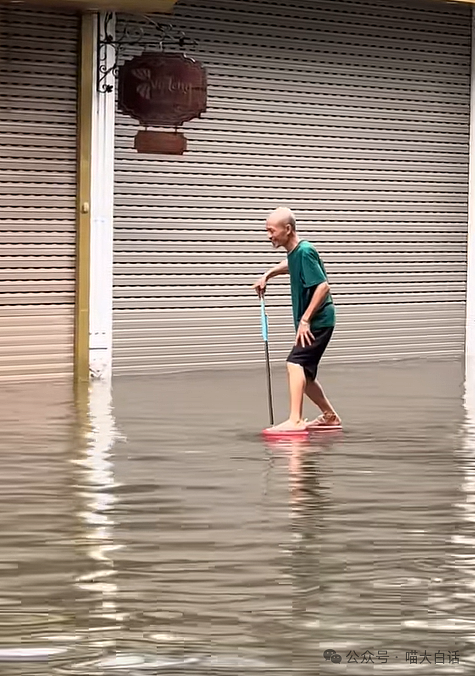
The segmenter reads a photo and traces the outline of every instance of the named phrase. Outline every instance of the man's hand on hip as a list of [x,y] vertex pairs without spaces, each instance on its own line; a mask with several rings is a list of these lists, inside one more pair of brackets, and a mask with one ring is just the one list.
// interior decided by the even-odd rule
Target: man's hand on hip
[[310,329],[310,324],[304,320],[301,320],[298,327],[295,344],[304,347],[311,344],[314,340],[314,337]]

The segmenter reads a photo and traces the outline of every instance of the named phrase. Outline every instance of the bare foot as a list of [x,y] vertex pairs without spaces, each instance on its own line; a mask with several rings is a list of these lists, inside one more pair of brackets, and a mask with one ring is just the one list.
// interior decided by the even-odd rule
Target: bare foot
[[308,427],[316,428],[319,427],[341,427],[342,423],[340,417],[336,413],[332,412],[326,412],[308,424]]
[[276,433],[289,432],[296,432],[305,431],[307,428],[307,422],[303,420],[296,422],[289,420],[286,421],[267,429],[266,432]]

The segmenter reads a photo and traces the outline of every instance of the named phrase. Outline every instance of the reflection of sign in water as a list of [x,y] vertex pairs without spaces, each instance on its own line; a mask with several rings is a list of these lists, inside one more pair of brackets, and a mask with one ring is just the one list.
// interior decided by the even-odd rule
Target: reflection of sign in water
[[198,62],[182,54],[145,52],[140,56],[134,57],[119,68],[118,105],[120,111],[136,119],[145,126],[168,126],[177,127],[205,112],[207,103],[207,78],[205,68]]

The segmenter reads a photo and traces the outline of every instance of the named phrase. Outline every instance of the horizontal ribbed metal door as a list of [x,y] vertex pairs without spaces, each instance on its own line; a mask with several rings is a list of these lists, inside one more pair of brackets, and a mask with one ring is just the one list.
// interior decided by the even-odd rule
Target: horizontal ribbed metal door
[[[185,125],[190,148],[183,158],[136,154],[132,147],[137,124],[118,113],[116,135],[114,306],[114,373],[262,362],[258,301],[250,287],[256,276],[285,256],[270,249],[263,227],[269,210],[284,204],[295,210],[301,235],[315,243],[325,261],[338,311],[338,325],[327,359],[350,361],[423,355],[459,355],[463,349],[466,278],[470,59],[470,8],[453,3],[297,0],[293,3],[249,0],[181,0],[172,21],[200,43],[193,54],[208,67],[209,107],[203,118]],[[288,352],[293,338],[287,278],[271,281],[268,296],[272,358],[280,359]]]
[[71,376],[73,371],[74,280],[75,274],[76,112],[77,87],[76,83],[79,22],[75,14],[7,8],[0,8],[0,224],[1,287],[0,302],[0,380],[15,380]]

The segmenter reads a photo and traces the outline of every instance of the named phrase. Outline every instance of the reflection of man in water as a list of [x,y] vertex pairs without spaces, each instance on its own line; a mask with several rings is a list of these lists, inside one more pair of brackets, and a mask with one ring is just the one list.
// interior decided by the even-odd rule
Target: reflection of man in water
[[327,468],[328,458],[334,457],[333,447],[342,437],[333,433],[318,436],[325,437],[318,441],[299,438],[266,440],[266,446],[279,466],[279,473],[288,474],[290,496],[289,501],[289,525],[291,529],[291,537],[286,533],[279,562],[284,576],[284,584],[291,584],[292,655],[299,658],[303,673],[313,674],[320,673],[315,665],[316,655],[321,659],[322,651],[319,647],[332,645],[331,639],[337,640],[340,636],[331,635],[340,607],[333,609],[335,581],[344,570],[346,560],[335,555],[335,542],[331,535],[332,497],[331,466]]
[[306,429],[307,424],[302,418],[304,392],[323,414],[311,423],[312,427],[325,426],[341,426],[341,421],[316,379],[318,365],[332,336],[335,324],[335,311],[324,265],[316,249],[307,240],[302,240],[297,236],[295,218],[288,208],[279,208],[269,215],[266,225],[268,236],[275,248],[282,247],[287,250],[287,259],[268,271],[253,285],[260,297],[265,293],[268,280],[276,276],[289,273],[290,277],[293,312],[296,335],[295,345],[287,358],[290,394],[290,415],[288,420],[272,428],[277,431]]
[[329,503],[330,486],[322,482],[321,454],[324,449],[320,445],[301,443],[297,440],[293,440],[292,448],[289,458],[289,470],[292,541],[288,548],[291,555],[288,572],[293,585],[292,610],[294,626],[300,628],[299,657],[310,664],[315,658],[315,645],[324,638],[325,630],[320,627],[318,621],[326,615],[328,605],[327,586],[329,577],[328,562],[329,557],[323,545],[328,525],[326,514]]

